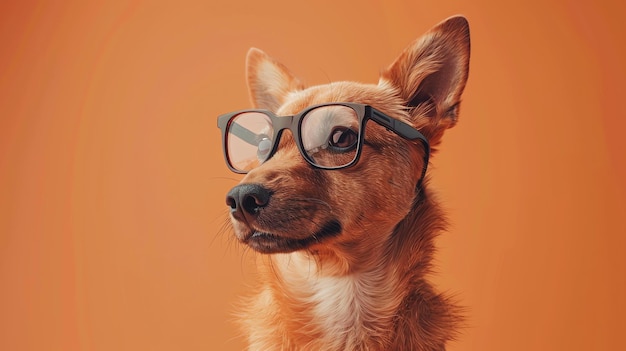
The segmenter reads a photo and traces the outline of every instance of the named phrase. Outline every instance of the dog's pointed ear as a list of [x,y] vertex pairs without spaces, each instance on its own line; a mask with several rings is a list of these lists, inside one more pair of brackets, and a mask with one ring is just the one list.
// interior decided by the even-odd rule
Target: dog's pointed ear
[[275,111],[282,105],[287,94],[292,91],[301,90],[303,86],[298,79],[292,75],[286,67],[272,58],[262,51],[252,47],[247,53],[246,64],[246,72],[249,92],[252,103],[255,107]]
[[417,126],[429,128],[431,133],[440,134],[445,129],[454,126],[457,122],[460,99],[468,77],[470,49],[469,26],[467,20],[461,16],[455,16],[441,22],[406,48],[394,62],[381,75],[381,84],[391,84],[396,88],[407,106],[411,109],[413,119],[423,116],[430,118],[413,121]]

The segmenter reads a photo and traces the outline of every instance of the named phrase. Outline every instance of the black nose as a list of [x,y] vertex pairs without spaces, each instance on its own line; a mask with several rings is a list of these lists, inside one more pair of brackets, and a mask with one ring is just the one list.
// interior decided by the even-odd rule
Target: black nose
[[271,196],[271,192],[260,184],[241,184],[230,190],[226,198],[226,204],[231,207],[231,212],[236,219],[242,220],[244,216],[250,219],[255,218],[258,214],[259,210],[267,205]]

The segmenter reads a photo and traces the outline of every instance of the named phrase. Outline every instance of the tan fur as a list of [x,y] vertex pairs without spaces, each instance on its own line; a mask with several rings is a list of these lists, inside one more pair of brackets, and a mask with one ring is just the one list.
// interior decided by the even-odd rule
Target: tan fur
[[[427,178],[416,192],[423,163],[423,149],[418,142],[410,142],[370,121],[365,134],[367,143],[356,166],[341,170],[325,171],[310,167],[300,154],[289,132],[283,133],[278,152],[266,162],[246,175],[241,184],[256,183],[272,190],[271,201],[259,214],[254,227],[279,237],[300,239],[309,237],[328,221],[340,220],[341,234],[315,242],[304,249],[293,251],[285,248],[278,253],[259,256],[259,284],[257,292],[246,301],[240,319],[248,338],[250,350],[444,350],[447,341],[454,338],[460,317],[456,306],[446,297],[436,292],[427,279],[435,249],[434,239],[445,227],[445,218],[429,188]],[[382,75],[378,85],[343,82],[305,88],[285,67],[257,49],[250,49],[247,62],[251,98],[256,107],[270,109],[280,115],[292,115],[313,104],[332,102],[355,102],[367,104],[419,128],[434,146],[439,143],[444,130],[456,124],[460,99],[468,74],[469,52],[469,32],[466,20],[461,17],[453,17],[441,23],[407,48]],[[235,235],[242,240],[251,229],[250,224],[231,218]]]

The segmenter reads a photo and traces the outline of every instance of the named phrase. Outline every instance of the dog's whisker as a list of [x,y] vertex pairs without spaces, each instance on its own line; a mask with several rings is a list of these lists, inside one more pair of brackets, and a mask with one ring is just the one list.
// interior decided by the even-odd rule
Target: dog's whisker
[[213,223],[216,221],[221,219],[222,222],[215,235],[212,235],[212,238],[209,244],[209,247],[213,246],[217,238],[222,236],[226,234],[229,230],[231,227],[230,220],[228,217],[227,213],[223,213],[219,216],[214,218],[212,222]]

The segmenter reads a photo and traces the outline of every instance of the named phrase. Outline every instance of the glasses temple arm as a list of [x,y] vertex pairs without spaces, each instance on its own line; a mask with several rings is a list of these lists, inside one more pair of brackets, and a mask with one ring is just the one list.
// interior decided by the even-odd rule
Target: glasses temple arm
[[429,160],[430,150],[430,146],[428,141],[424,135],[415,128],[408,124],[402,121],[389,117],[383,113],[373,108],[372,109],[371,119],[394,132],[404,138],[410,140],[420,140],[424,148],[424,164],[418,186],[420,185],[426,173]]
[[229,133],[230,133],[238,137],[242,140],[251,145],[257,146],[260,139],[262,139],[262,135],[257,134],[235,122],[231,122],[229,129]]

